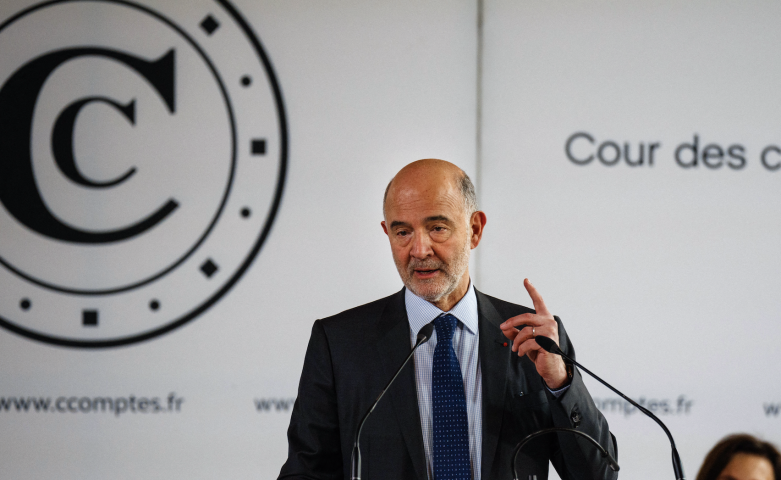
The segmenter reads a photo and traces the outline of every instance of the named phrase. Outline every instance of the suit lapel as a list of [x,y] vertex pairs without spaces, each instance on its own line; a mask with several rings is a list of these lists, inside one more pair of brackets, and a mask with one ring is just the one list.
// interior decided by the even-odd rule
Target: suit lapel
[[[386,394],[393,407],[397,422],[400,428],[416,473],[419,480],[427,479],[425,454],[423,442],[414,367],[414,359],[411,359]],[[382,360],[384,370],[383,374],[389,381],[411,350],[410,341],[410,329],[407,317],[404,298],[404,288],[391,299],[382,315],[380,322],[380,342],[378,347]]]
[[481,476],[484,480],[489,478],[500,434],[504,409],[507,372],[509,365],[509,347],[503,347],[502,343],[507,341],[498,325],[504,321],[486,296],[475,289],[478,305],[479,327],[480,334],[479,345],[479,351],[481,366],[483,406],[483,435]]

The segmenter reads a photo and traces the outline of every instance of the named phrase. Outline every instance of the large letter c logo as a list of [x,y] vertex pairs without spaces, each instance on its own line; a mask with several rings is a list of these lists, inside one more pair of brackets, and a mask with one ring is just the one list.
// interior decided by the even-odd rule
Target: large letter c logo
[[[45,81],[58,66],[77,57],[91,56],[106,57],[119,61],[133,69],[146,79],[160,96],[171,113],[175,112],[174,93],[174,50],[170,51],[157,60],[149,61],[118,51],[100,48],[71,48],[45,54],[27,63],[12,75],[0,90],[0,200],[10,214],[27,227],[50,238],[75,243],[109,243],[131,238],[155,226],[177,208],[179,204],[172,198],[151,215],[128,227],[109,231],[86,231],[67,225],[56,218],[44,203],[33,174],[31,143],[32,119],[38,97]],[[72,136],[76,117],[81,108],[91,102],[103,102],[113,106],[131,122],[135,123],[134,102],[124,105],[103,97],[89,97],[75,101],[63,110],[56,121],[52,135],[52,148],[57,165],[66,176],[77,184],[91,188],[104,188],[122,183],[134,173],[133,168],[119,178],[108,182],[95,182],[83,176],[77,168],[73,152]]]

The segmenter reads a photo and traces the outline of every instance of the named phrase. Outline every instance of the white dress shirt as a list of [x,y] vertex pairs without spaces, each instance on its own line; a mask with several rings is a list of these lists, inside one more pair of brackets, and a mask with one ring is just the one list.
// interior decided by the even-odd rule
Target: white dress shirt
[[[473,480],[480,480],[481,455],[482,451],[482,386],[479,359],[479,338],[477,300],[471,281],[466,295],[448,312],[444,312],[432,304],[412,293],[409,289],[405,289],[405,304],[410,327],[410,338],[411,346],[415,345],[417,335],[421,328],[443,313],[449,313],[459,319],[453,338],[453,346],[462,371],[468,419],[470,456]],[[433,479],[432,373],[434,351],[437,341],[435,330],[430,340],[415,352],[414,360],[418,400],[428,475],[429,479]]]
[[[453,338],[453,347],[461,368],[464,382],[469,432],[470,460],[473,480],[481,480],[482,428],[482,387],[479,350],[478,307],[474,288],[470,281],[467,293],[449,312],[444,312],[429,302],[417,296],[408,289],[405,289],[405,303],[410,329],[410,344],[414,347],[420,329],[443,313],[449,313],[457,318],[458,322]],[[427,468],[428,478],[433,480],[433,431],[432,408],[432,382],[433,356],[437,341],[435,330],[430,340],[415,352],[414,359],[417,393]],[[568,384],[557,390],[548,389],[555,397],[559,397],[570,388]]]

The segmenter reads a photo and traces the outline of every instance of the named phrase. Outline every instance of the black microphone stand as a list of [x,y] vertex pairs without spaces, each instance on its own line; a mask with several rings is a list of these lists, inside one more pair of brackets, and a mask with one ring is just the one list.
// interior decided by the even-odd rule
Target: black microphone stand
[[663,422],[651,412],[606,382],[570,357],[563,353],[556,343],[548,337],[542,336],[536,336],[535,341],[545,350],[551,353],[558,354],[587,373],[595,379],[655,421],[665,432],[670,442],[672,451],[672,462],[676,480],[685,480],[682,463],[673,438],[671,433]]
[[361,480],[361,456],[359,442],[361,431],[368,417],[373,411],[385,393],[398,376],[402,370],[412,357],[417,348],[428,341],[431,337],[434,327],[434,323],[429,323],[422,328],[418,334],[415,346],[412,348],[410,353],[383,390],[381,392],[371,407],[364,415],[358,427],[352,452],[351,459],[351,480]]
[[609,454],[605,448],[594,439],[586,433],[572,428],[554,427],[534,432],[525,437],[516,447],[512,460],[513,476],[514,480],[519,480],[517,469],[517,457],[524,445],[530,441],[540,436],[553,433],[562,432],[566,432],[582,436],[591,442],[600,452],[603,458],[605,458],[609,466],[612,470],[617,472],[620,468],[615,459]]

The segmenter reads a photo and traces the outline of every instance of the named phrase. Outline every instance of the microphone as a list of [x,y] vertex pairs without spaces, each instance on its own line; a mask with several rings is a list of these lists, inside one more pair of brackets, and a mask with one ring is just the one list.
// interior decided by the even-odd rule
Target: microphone
[[351,480],[361,480],[361,458],[359,442],[361,432],[365,422],[369,416],[373,411],[385,393],[412,357],[416,350],[430,339],[434,328],[433,322],[422,327],[417,336],[415,345],[409,354],[386,386],[381,392],[371,407],[364,415],[359,425],[355,438],[351,459]]
[[514,480],[519,480],[519,479],[516,467],[517,461],[517,457],[524,445],[536,437],[548,434],[560,432],[566,432],[582,436],[592,443],[600,452],[603,458],[605,458],[610,468],[614,471],[619,471],[620,467],[613,457],[608,453],[606,449],[590,436],[584,432],[571,428],[553,427],[534,432],[525,437],[518,445],[515,450],[512,461]]
[[664,423],[656,416],[651,412],[606,382],[574,360],[562,352],[556,343],[550,338],[543,336],[536,336],[535,341],[546,351],[550,353],[557,354],[561,356],[587,373],[592,377],[614,392],[648,416],[654,420],[665,432],[670,442],[672,451],[672,462],[676,480],[685,480],[682,463],[673,438],[670,432]]

